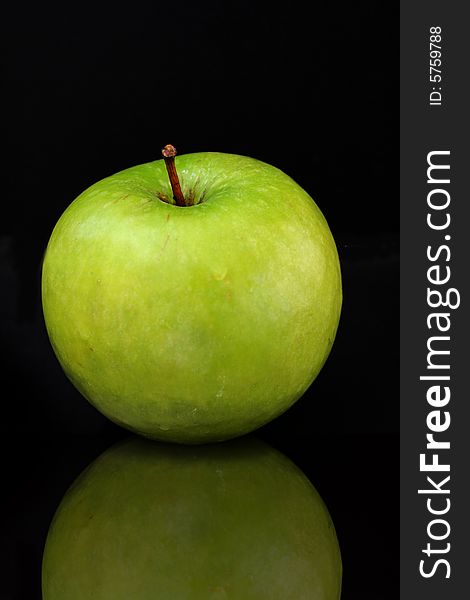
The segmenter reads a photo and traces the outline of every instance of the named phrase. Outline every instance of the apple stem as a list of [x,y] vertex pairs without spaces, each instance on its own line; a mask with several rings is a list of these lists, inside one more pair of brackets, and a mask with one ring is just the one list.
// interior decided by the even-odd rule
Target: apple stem
[[177,152],[175,147],[169,144],[162,149],[162,153],[165,163],[173,194],[173,197],[177,206],[187,206],[186,201],[182,192],[177,172],[176,170],[175,159]]

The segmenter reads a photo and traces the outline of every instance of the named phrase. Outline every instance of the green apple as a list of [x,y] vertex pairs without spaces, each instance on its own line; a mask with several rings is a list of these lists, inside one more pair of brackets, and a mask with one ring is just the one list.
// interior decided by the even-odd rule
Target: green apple
[[49,530],[43,558],[43,600],[339,600],[342,570],[340,552],[334,527],[323,501],[306,477],[285,456],[257,440],[243,439],[221,444],[195,447],[160,443],[134,438],[113,447],[98,458],[75,482],[62,500]]
[[251,158],[220,153],[196,153],[177,157],[176,166],[186,207],[176,204],[163,159],[133,167],[93,184],[67,208],[54,229],[46,251],[43,266],[42,292],[45,320],[51,343],[64,371],[83,395],[100,411],[115,422],[148,437],[192,444],[225,439],[251,431],[282,413],[302,395],[320,371],[333,344],[341,309],[341,274],[336,247],[325,218],[309,195],[287,175],[274,167]]

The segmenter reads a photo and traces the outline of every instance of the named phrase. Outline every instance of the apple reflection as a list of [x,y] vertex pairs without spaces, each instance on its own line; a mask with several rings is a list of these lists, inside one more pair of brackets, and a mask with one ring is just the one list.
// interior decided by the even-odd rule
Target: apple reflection
[[97,600],[224,600],[339,600],[341,584],[341,558],[334,528],[326,508],[317,492],[297,467],[282,454],[253,437],[211,446],[188,447],[157,443],[133,437],[110,448],[90,465],[78,478],[62,500],[50,527],[43,559],[43,600],[70,600],[90,598]]

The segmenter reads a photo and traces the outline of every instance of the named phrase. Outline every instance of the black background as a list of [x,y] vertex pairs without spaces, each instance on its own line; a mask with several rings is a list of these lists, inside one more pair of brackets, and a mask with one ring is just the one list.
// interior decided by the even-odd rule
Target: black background
[[398,5],[372,2],[312,3],[215,2],[211,1],[100,6],[24,4],[9,8],[0,25],[4,84],[2,120],[4,151],[3,193],[0,246],[2,366],[2,543],[0,559],[3,569],[0,597],[8,599],[40,599],[40,563],[49,522],[68,485],[90,461],[125,433],[84,402],[61,371],[45,334],[40,302],[40,268],[43,251],[56,220],[75,196],[95,181],[124,168],[157,158],[161,147],[170,141],[183,153],[208,150],[243,154],[263,160],[287,172],[314,197],[328,220],[337,242],[343,271],[344,307],[336,342],[326,366],[302,399],[288,412],[256,433],[295,461],[316,486],[331,511],[341,545],[344,565],[343,599],[393,599],[398,595]]

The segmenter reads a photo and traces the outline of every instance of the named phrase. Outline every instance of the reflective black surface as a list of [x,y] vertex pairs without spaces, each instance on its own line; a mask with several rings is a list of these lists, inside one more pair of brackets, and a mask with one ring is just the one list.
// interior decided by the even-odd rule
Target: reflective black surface
[[43,593],[46,600],[93,598],[97,600],[115,600],[169,598],[187,598],[193,600],[220,600],[228,598],[283,600],[338,599],[341,588],[341,557],[333,523],[320,496],[300,470],[280,452],[252,437],[246,437],[215,445],[188,446],[159,443],[132,436],[108,449],[86,468],[68,491],[56,513],[48,534],[43,561]]
[[[396,437],[392,435],[338,435],[318,436],[289,443],[270,432],[263,432],[265,439],[276,443],[298,465],[314,484],[327,505],[335,525],[341,549],[343,565],[343,598],[390,599],[397,598],[395,564],[398,550],[397,535]],[[109,446],[112,436],[89,438],[73,436],[50,439],[32,438],[26,443],[12,443],[2,448],[3,456],[10,456],[3,479],[8,483],[2,495],[2,507],[5,518],[1,559],[4,566],[3,591],[5,598],[40,598],[40,572],[43,548],[51,518],[68,487],[86,466]]]

